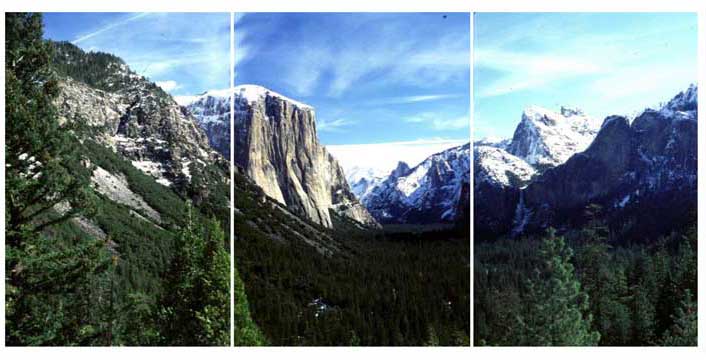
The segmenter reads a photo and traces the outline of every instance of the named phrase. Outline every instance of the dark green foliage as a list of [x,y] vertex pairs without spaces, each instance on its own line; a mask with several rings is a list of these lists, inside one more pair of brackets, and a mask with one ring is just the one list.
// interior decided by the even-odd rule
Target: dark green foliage
[[[51,101],[56,96],[57,87],[49,65],[50,48],[42,39],[41,16],[34,14],[9,13],[6,17],[6,135],[5,143],[6,221],[6,239],[8,245],[21,246],[21,233],[41,231],[49,226],[83,213],[90,213],[92,199],[87,185],[90,172],[79,164],[81,157],[71,146],[73,136],[70,129],[60,129]],[[67,212],[50,212],[58,203],[72,206]],[[70,168],[79,169],[71,174]]]
[[[590,331],[600,333],[599,345],[631,346],[695,344],[696,300],[690,299],[696,292],[696,226],[690,227],[682,233],[675,233],[655,241],[630,241],[631,247],[601,222],[599,216],[595,216],[601,209],[590,208],[589,216],[593,216],[582,229],[566,231],[566,249],[573,249],[576,256],[563,262],[574,267],[579,292],[587,295],[587,308],[582,307],[583,300],[570,301],[571,296],[564,295],[564,301],[581,308],[585,320],[591,318]],[[489,243],[476,238],[474,276],[474,342],[478,345],[518,345],[530,343],[522,335],[523,322],[530,310],[550,307],[558,293],[554,291],[538,296],[536,291],[529,291],[525,284],[532,279],[533,269],[542,269],[547,252],[542,253],[542,242],[534,237],[518,239],[498,239]],[[566,284],[567,276],[555,279],[554,285]],[[534,339],[537,345],[557,342]],[[570,331],[563,335],[570,336],[586,332]],[[578,294],[572,290],[568,294]]]
[[[53,48],[53,55],[51,59],[53,69],[62,77],[69,77],[99,90],[114,92],[124,90],[132,86],[135,78],[142,78],[129,68],[122,59],[112,54],[101,52],[86,52],[69,42],[51,42],[47,44]],[[154,83],[147,81],[147,90],[156,95],[161,99],[166,99],[170,96]]]
[[[235,174],[235,256],[238,269],[244,283],[252,317],[271,345],[469,345],[470,300],[469,271],[469,240],[448,227],[431,231],[405,229],[394,232],[379,232],[359,229],[351,222],[334,215],[334,231],[296,219],[274,208],[274,202],[266,199],[260,190],[241,175]],[[320,245],[315,239],[327,236],[326,245]],[[312,242],[313,246],[306,243],[303,238]]]
[[234,337],[234,346],[260,346],[268,344],[257,326],[252,319],[249,308],[250,306],[245,293],[245,287],[240,277],[236,266],[235,270],[234,287],[234,316],[235,320],[234,325],[235,332]]
[[[223,345],[229,343],[229,260],[225,246],[225,234],[218,224],[227,222],[228,215],[222,203],[227,201],[227,190],[209,190],[219,198],[219,221],[207,221],[215,212],[212,205],[197,208],[185,223],[186,202],[173,190],[157,183],[111,150],[91,140],[96,129],[86,129],[82,118],[60,125],[52,101],[57,92],[54,70],[64,76],[75,76],[92,86],[110,90],[121,90],[103,86],[114,79],[101,79],[106,64],[123,62],[108,54],[86,54],[69,44],[53,44],[42,40],[41,16],[37,14],[6,14],[6,100],[7,106],[6,175],[6,344],[11,345],[147,345],[194,344]],[[94,191],[88,184],[95,164],[125,178],[130,189],[160,214],[160,221],[150,220],[146,213],[117,203]],[[181,306],[193,306],[193,317],[166,320],[173,306],[163,301],[174,287],[173,279],[184,279],[202,290],[197,299],[184,292]],[[194,251],[185,253],[184,232],[203,235]],[[190,336],[170,337],[175,327],[196,331]],[[198,277],[184,277],[184,270],[177,265],[188,259],[189,273]]]
[[673,317],[673,324],[665,334],[660,344],[664,346],[697,346],[697,341],[698,337],[697,330],[698,326],[697,313],[697,304],[692,297],[690,291],[686,290],[685,296]]
[[56,235],[62,235],[60,241],[53,237],[27,233],[19,247],[6,246],[6,262],[17,265],[8,269],[9,280],[6,284],[6,344],[11,345],[88,345],[101,342],[107,328],[105,313],[94,305],[98,295],[93,290],[105,276],[110,262],[110,258],[103,243],[87,237],[70,224],[53,226]]
[[[89,170],[80,165],[81,159],[70,145],[73,139],[70,129],[60,129],[51,101],[57,90],[49,65],[50,49],[42,39],[41,15],[9,12],[6,16],[6,127],[7,133],[5,146],[6,230],[6,343],[10,345],[27,344],[91,344],[100,333],[100,314],[95,314],[91,305],[92,287],[104,273],[107,256],[103,244],[76,231],[65,221],[81,214],[89,215],[94,206],[88,183]],[[44,234],[49,228],[63,237],[58,241]]]
[[166,275],[165,289],[160,301],[162,309],[161,322],[162,335],[168,345],[190,345],[194,346],[215,345],[227,346],[230,341],[229,305],[230,293],[230,262],[228,254],[223,247],[224,235],[217,222],[213,219],[206,228],[198,225],[192,218],[190,211],[186,216],[187,221],[177,237],[176,254]]
[[535,271],[534,276],[530,278],[524,301],[527,305],[521,313],[517,314],[518,322],[517,345],[532,346],[577,346],[596,345],[600,337],[599,333],[591,330],[592,316],[586,314],[588,309],[588,296],[581,290],[581,286],[574,273],[574,268],[571,262],[573,255],[572,250],[566,246],[563,238],[556,236],[555,230],[550,229],[539,250],[540,265]]

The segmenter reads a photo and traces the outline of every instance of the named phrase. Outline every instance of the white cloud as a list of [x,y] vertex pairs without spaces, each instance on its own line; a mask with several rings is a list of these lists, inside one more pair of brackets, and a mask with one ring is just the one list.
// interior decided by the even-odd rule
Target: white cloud
[[[476,27],[483,29],[476,32],[475,48],[473,52],[475,69],[489,70],[494,76],[475,87],[475,95],[480,98],[498,96],[525,90],[545,90],[562,91],[562,86],[580,87],[588,85],[588,90],[596,89],[589,84],[596,79],[613,79],[621,82],[605,83],[601,91],[586,93],[587,97],[601,96],[613,90],[629,94],[641,91],[643,77],[654,78],[653,73],[663,73],[682,72],[678,64],[683,60],[675,60],[672,50],[665,53],[666,38],[674,33],[680,33],[692,25],[683,23],[667,24],[660,22],[652,30],[648,24],[642,24],[633,31],[617,28],[614,32],[604,29],[597,31],[586,31],[586,24],[582,15],[563,16],[551,15],[531,18],[515,22],[511,16],[507,16],[507,24],[490,23],[492,27],[483,27],[483,23],[477,19]],[[673,60],[658,64],[654,60],[666,56],[671,56]],[[645,71],[642,76],[633,70],[638,67]]]
[[474,52],[474,66],[487,68],[503,73],[498,79],[476,88],[477,96],[482,97],[496,96],[518,91],[534,88],[562,80],[590,74],[596,74],[604,70],[601,65],[589,59],[585,59],[579,54],[572,55],[556,54],[551,52],[535,53],[518,52],[494,49],[488,50],[480,48]]
[[172,80],[168,80],[164,81],[155,81],[156,85],[163,89],[164,91],[169,92],[180,88],[181,87],[176,81]]
[[[410,29],[408,23],[399,22],[389,16],[371,15],[361,16],[339,17],[336,21],[345,22],[345,28],[356,32],[352,34],[346,31],[325,31],[316,24],[308,25],[302,31],[312,33],[305,41],[294,41],[274,48],[249,41],[252,33],[256,33],[258,41],[263,33],[272,32],[272,28],[262,29],[263,24],[251,25],[258,31],[236,24],[236,66],[246,58],[276,54],[287,57],[287,65],[281,69],[283,79],[293,90],[297,96],[309,96],[315,93],[322,93],[332,97],[341,97],[356,85],[371,84],[366,78],[375,74],[377,87],[389,83],[424,87],[445,84],[452,80],[466,80],[470,66],[469,33],[467,28],[449,29],[449,33],[432,40],[419,34],[415,29]],[[362,39],[357,37],[374,37],[374,40]],[[273,24],[282,25],[273,20]]]
[[118,26],[124,25],[133,21],[149,15],[149,13],[138,13],[121,20],[113,22],[104,26],[99,29],[95,30],[90,33],[82,35],[72,41],[73,44],[78,44],[84,41],[92,38]]
[[370,104],[375,105],[385,105],[406,104],[443,100],[447,99],[460,98],[464,96],[463,94],[426,94],[424,95],[417,95],[385,98],[371,101]]
[[404,120],[409,123],[418,124],[427,124],[431,129],[439,131],[463,129],[470,125],[470,115],[456,116],[457,117],[431,112],[424,112],[405,118]]
[[[176,87],[172,88],[173,95],[190,95],[200,93],[208,89],[229,86],[230,64],[228,60],[230,50],[229,13],[148,13],[125,16],[120,20],[94,30],[89,34],[78,37],[75,41],[82,49],[94,49],[114,54],[125,60],[132,70],[152,80],[176,82]],[[164,87],[171,87],[170,83],[165,83]],[[91,26],[89,20],[86,26]]]
[[316,125],[317,131],[322,132],[341,132],[343,128],[351,125],[355,123],[355,122],[346,119],[340,118],[332,121],[318,120]]

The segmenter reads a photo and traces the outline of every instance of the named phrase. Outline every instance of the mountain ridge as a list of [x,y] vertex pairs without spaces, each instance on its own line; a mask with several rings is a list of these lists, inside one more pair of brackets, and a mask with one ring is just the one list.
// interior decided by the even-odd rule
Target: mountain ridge
[[[697,86],[691,85],[688,89],[679,93],[658,110],[647,108],[632,121],[623,116],[609,116],[604,120],[595,137],[586,149],[575,153],[564,162],[545,169],[534,168],[537,172],[532,175],[517,157],[497,156],[506,149],[486,142],[474,143],[474,154],[478,154],[474,163],[476,201],[474,205],[478,217],[473,221],[481,234],[488,233],[493,234],[509,232],[512,227],[514,233],[538,231],[547,227],[581,220],[582,208],[590,203],[601,205],[608,217],[623,218],[633,203],[646,203],[658,198],[666,204],[673,203],[691,207],[689,197],[695,195],[696,173],[696,154]],[[663,197],[666,193],[682,194],[669,201]],[[667,224],[662,224],[661,231],[666,231]]]

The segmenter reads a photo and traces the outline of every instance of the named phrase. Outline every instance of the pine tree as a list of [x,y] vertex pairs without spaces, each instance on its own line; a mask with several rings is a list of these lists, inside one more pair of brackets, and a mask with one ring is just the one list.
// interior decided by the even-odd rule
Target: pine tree
[[52,100],[57,94],[58,88],[50,67],[51,48],[42,38],[42,22],[40,14],[11,13],[6,16],[6,191],[6,244],[18,247],[23,239],[22,235],[29,233],[35,234],[54,224],[60,223],[74,216],[92,211],[92,196],[88,186],[90,175],[75,150],[75,137],[72,132],[74,124],[60,126]]
[[[267,345],[264,337],[255,323],[252,319],[250,314],[249,305],[245,291],[244,284],[240,278],[236,265],[235,270],[234,293],[234,316],[235,320],[234,325],[235,332],[234,341],[235,346],[258,346]],[[354,332],[351,336],[355,336]]]
[[576,346],[597,345],[601,334],[591,330],[592,315],[587,314],[588,306],[588,296],[581,290],[581,286],[574,273],[574,268],[571,263],[572,251],[565,243],[563,238],[556,236],[554,229],[550,229],[548,235],[543,241],[540,251],[541,264],[532,280],[528,283],[527,304],[526,314],[518,314],[517,338],[513,343],[517,345],[544,346]]
[[660,345],[667,346],[697,346],[697,330],[698,326],[697,315],[697,303],[693,299],[690,291],[686,289],[684,298],[681,302],[679,307],[673,317],[673,325],[664,335]]
[[584,291],[589,297],[589,311],[593,316],[593,328],[601,334],[601,345],[628,345],[631,335],[630,311],[624,303],[628,296],[627,279],[623,270],[616,267],[610,252],[611,248],[605,242],[607,238],[607,227],[597,218],[601,208],[596,205],[588,206],[586,212],[589,222],[581,231],[581,241],[582,245],[576,256],[578,278],[580,279]]
[[227,346],[230,341],[229,291],[230,281],[229,256],[223,245],[224,234],[217,222],[213,219],[206,230],[193,216],[189,205],[186,221],[178,236],[176,253],[166,277],[164,295],[161,301],[162,310],[161,333],[168,344],[189,345],[214,345]]
[[96,281],[107,271],[109,258],[103,242],[71,231],[71,226],[66,221],[77,215],[90,213],[92,209],[92,193],[88,185],[90,172],[73,148],[76,141],[71,124],[60,125],[52,102],[58,90],[49,62],[51,51],[49,46],[42,38],[42,19],[40,14],[22,13],[9,13],[5,15],[6,33],[6,131],[5,148],[6,274],[6,343],[14,345],[83,345],[103,343],[101,315],[93,311],[92,297],[96,291]]

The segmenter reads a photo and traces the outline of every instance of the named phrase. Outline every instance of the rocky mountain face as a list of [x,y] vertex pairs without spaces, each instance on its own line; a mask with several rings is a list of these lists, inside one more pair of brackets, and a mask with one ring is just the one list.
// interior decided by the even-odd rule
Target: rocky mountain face
[[529,164],[539,169],[550,168],[562,163],[575,153],[585,150],[594,138],[600,124],[584,114],[581,110],[562,107],[558,113],[537,106],[533,106],[524,110],[521,122],[517,127],[511,141],[507,147],[509,153],[523,159]]
[[298,102],[257,85],[242,85],[235,88],[234,99],[235,107],[234,126],[236,130],[234,141],[235,151],[234,157],[236,165],[241,167],[246,175],[262,188],[266,195],[287,206],[288,209],[326,227],[332,227],[330,210],[368,226],[377,227],[378,223],[358,201],[350,190],[342,169],[336,160],[319,142],[316,130],[314,109],[310,106]]
[[519,200],[520,188],[526,185],[537,172],[534,168],[522,159],[507,152],[502,146],[477,141],[474,145],[474,201],[473,201],[475,230],[478,235],[484,232],[499,233],[506,232],[513,219],[513,213]]
[[[59,112],[60,121],[78,121],[89,126],[93,139],[107,146],[131,161],[133,165],[153,177],[162,184],[167,186],[190,181],[194,172],[204,169],[207,165],[225,161],[219,154],[210,147],[207,136],[192,116],[156,85],[129,69],[118,57],[107,63],[99,80],[86,79],[78,81],[69,76],[61,76],[60,91],[55,103]],[[55,58],[58,67],[79,63],[95,54],[85,53],[73,45],[62,43],[57,48]]]
[[197,119],[198,123],[205,132],[211,147],[215,149],[226,158],[230,158],[230,97],[227,91],[208,91],[191,99],[187,103],[183,104],[189,112]]
[[512,138],[497,141],[481,140],[474,142],[474,223],[476,235],[503,233],[511,231],[517,205],[521,200],[520,190],[539,174],[564,162],[574,154],[587,149],[601,125],[578,109],[562,107],[556,112],[537,106],[531,106],[524,110]]
[[463,188],[470,186],[470,144],[466,144],[432,155],[413,168],[401,161],[388,177],[363,196],[361,200],[373,216],[382,223],[414,223],[418,224],[456,221],[463,214],[458,210],[464,207],[458,204],[467,204],[464,198],[469,192]]
[[[697,87],[691,86],[658,110],[647,109],[630,123],[626,117],[610,116],[605,120],[588,148],[573,155],[567,161],[533,175],[518,159],[500,155],[503,149],[489,150],[484,146],[477,146],[478,158],[474,165],[477,180],[475,188],[476,219],[480,213],[489,218],[475,224],[481,233],[519,233],[581,222],[584,208],[590,204],[600,205],[606,218],[626,225],[628,214],[632,215],[630,222],[641,221],[631,214],[645,212],[644,219],[650,214],[661,213],[660,218],[643,225],[658,231],[667,231],[669,224],[695,206],[697,173]],[[508,177],[497,176],[504,172]]]

